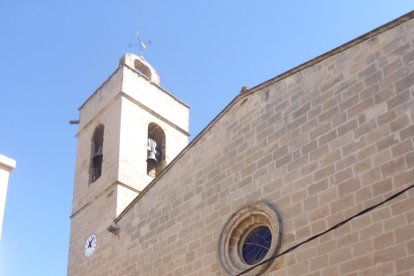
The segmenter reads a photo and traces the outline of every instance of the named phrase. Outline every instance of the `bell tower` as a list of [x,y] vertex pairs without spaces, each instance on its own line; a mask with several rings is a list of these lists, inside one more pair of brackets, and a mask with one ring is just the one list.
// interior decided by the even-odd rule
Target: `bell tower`
[[189,107],[174,96],[160,87],[160,78],[154,69],[141,57],[131,54],[125,54],[120,60],[118,69],[79,107],[79,126],[77,136],[77,150],[71,220],[71,232],[69,250],[68,275],[88,275],[86,268],[93,259],[93,251],[86,254],[83,249],[86,239],[90,243],[95,240],[98,249],[103,235],[107,236],[107,228],[122,211],[165,167],[188,143],[188,135]]

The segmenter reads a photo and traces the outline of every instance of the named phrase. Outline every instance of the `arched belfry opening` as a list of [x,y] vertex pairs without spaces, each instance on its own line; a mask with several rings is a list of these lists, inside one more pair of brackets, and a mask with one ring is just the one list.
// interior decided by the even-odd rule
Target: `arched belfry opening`
[[141,73],[146,77],[151,80],[152,76],[152,74],[150,68],[144,63],[139,59],[136,59],[134,62],[134,66],[136,70],[137,70]]
[[148,131],[147,154],[147,174],[152,177],[156,177],[161,171],[165,166],[165,134],[161,127],[154,123],[150,123],[148,127]]
[[89,183],[93,183],[94,182],[100,177],[102,172],[103,152],[104,125],[100,125],[98,126],[97,126],[93,134],[91,144],[91,151],[90,168],[90,172]]

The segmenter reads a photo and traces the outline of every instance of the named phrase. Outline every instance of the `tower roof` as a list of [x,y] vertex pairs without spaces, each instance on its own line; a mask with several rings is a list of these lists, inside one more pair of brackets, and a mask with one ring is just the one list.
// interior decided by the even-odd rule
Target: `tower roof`
[[119,66],[126,65],[132,68],[133,68],[139,72],[146,78],[150,81],[158,85],[159,87],[160,83],[160,78],[156,71],[155,70],[142,56],[138,56],[134,54],[126,53],[121,58],[119,64],[121,65]]

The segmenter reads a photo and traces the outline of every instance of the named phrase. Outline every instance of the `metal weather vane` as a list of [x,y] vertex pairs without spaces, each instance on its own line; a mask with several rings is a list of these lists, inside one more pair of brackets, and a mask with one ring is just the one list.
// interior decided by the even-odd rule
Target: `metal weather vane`
[[147,41],[143,41],[139,32],[137,32],[138,43],[131,43],[127,46],[130,48],[134,47],[138,47],[139,49],[139,55],[141,55],[143,51],[145,51],[147,49],[147,45],[151,45],[151,40]]
[[137,33],[138,43],[131,43],[127,46],[130,48],[134,47],[138,47],[139,49],[139,54],[141,57],[142,52],[146,50],[147,49],[147,45],[151,45],[151,40],[145,41],[142,39],[140,31],[142,30],[142,0],[138,3],[140,3],[140,8],[139,21],[140,19],[139,26],[139,30]]

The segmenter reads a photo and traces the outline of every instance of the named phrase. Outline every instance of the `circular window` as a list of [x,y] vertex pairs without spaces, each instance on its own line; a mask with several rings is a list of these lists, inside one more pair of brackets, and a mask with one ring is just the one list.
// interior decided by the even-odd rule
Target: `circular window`
[[272,239],[272,234],[270,229],[266,226],[258,226],[248,233],[247,237],[244,240],[242,248],[242,256],[244,261],[249,265],[253,265],[261,261],[267,254],[270,248]]
[[[223,269],[229,274],[233,275],[241,272],[277,254],[281,245],[282,235],[282,227],[280,215],[270,204],[261,202],[250,204],[243,207],[233,214],[226,223],[222,231],[219,241],[219,259]],[[269,267],[272,262],[268,262],[255,268],[246,275],[257,275]]]

